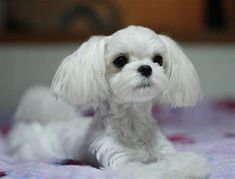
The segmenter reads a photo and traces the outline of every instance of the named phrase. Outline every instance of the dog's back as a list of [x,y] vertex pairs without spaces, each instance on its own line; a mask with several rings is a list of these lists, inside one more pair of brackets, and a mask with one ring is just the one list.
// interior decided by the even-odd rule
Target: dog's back
[[86,134],[91,121],[89,117],[82,117],[73,107],[58,99],[58,100],[50,93],[50,89],[46,87],[33,87],[26,91],[21,100],[15,114],[15,118],[16,122],[8,135],[9,154],[15,159],[39,160],[61,159],[72,158],[79,159],[83,156],[78,155],[78,151],[83,151]]
[[69,105],[58,99],[58,100],[52,95],[49,88],[41,86],[36,86],[27,90],[23,96],[19,104],[14,117],[17,123],[18,122],[29,122],[36,121],[42,124],[46,124],[53,121],[57,121],[73,119],[79,116],[79,115],[74,109],[74,108]]

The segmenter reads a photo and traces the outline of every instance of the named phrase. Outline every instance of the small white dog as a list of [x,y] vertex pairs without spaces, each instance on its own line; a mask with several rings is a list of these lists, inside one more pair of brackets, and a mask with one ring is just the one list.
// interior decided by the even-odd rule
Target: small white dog
[[[66,116],[58,118],[63,114],[53,116],[56,110],[51,110],[52,106],[57,104],[41,105],[32,107],[32,100],[39,92],[32,91],[24,98],[19,107],[17,114],[23,113],[20,118],[28,118],[23,116],[31,116],[31,120],[18,120],[9,137],[9,144],[14,157],[22,159],[74,158],[96,166],[110,167],[121,177],[133,176],[133,178],[182,179],[209,178],[210,168],[206,160],[194,154],[177,152],[172,145],[161,132],[156,122],[152,119],[151,108],[154,103],[160,104],[164,103],[174,106],[193,106],[201,96],[201,91],[198,76],[191,62],[174,41],[166,36],[157,34],[150,29],[139,26],[130,26],[109,36],[96,36],[83,43],[80,48],[62,62],[52,82],[52,88],[57,97],[75,106],[92,106],[95,110],[94,118],[76,117],[72,108],[64,110],[61,106],[56,109]],[[38,98],[39,101],[44,100],[55,100],[44,88],[45,94]],[[50,116],[47,120],[45,115],[40,115],[46,112]],[[40,112],[34,112],[28,109],[35,108]]]

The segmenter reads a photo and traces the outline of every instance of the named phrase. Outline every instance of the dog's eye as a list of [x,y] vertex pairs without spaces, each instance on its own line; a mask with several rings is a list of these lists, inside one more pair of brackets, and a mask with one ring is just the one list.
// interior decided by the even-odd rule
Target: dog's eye
[[118,68],[122,68],[128,61],[127,57],[123,56],[120,56],[116,58],[113,62],[114,65]]
[[163,59],[161,55],[155,55],[153,58],[153,63],[158,63],[161,67],[163,64]]

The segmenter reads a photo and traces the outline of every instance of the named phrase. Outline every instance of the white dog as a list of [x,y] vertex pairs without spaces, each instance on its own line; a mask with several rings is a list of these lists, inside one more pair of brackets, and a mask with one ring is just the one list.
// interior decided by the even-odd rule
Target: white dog
[[[130,26],[109,36],[96,36],[83,43],[80,48],[62,62],[52,82],[52,88],[58,99],[62,99],[74,106],[92,106],[95,110],[94,118],[74,117],[72,109],[65,109],[72,111],[66,112],[61,106],[56,109],[65,115],[62,119],[56,115],[53,120],[50,115],[57,112],[51,109],[51,103],[45,106],[41,105],[35,108],[42,113],[49,112],[49,118],[31,110],[25,111],[29,108],[34,108],[31,98],[35,98],[38,92],[31,91],[24,101],[25,105],[20,104],[17,112],[27,116],[31,116],[31,120],[18,120],[9,137],[9,142],[14,158],[23,159],[74,158],[96,166],[105,167],[111,167],[120,177],[132,176],[133,178],[184,179],[208,178],[210,170],[206,160],[194,154],[177,152],[172,145],[161,132],[151,115],[151,108],[153,104],[168,104],[174,106],[193,106],[201,96],[201,90],[197,74],[191,62],[173,40],[166,36],[157,34],[150,29],[139,26]],[[45,90],[44,100],[55,100]],[[44,97],[38,97],[39,102]]]

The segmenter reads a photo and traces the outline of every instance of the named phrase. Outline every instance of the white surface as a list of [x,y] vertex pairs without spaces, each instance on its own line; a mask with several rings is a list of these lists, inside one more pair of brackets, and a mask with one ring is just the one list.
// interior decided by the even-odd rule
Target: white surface
[[[9,45],[11,44],[1,44],[0,47],[0,113],[14,110],[24,90],[33,85],[38,84],[47,84],[49,85],[57,67],[64,57],[70,54],[77,48],[79,44],[19,44]],[[217,98],[235,96],[235,44],[182,44],[183,48],[194,64],[201,80],[204,97],[209,98]]]

